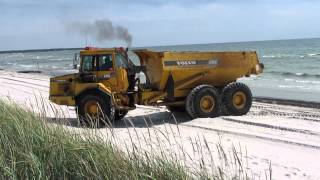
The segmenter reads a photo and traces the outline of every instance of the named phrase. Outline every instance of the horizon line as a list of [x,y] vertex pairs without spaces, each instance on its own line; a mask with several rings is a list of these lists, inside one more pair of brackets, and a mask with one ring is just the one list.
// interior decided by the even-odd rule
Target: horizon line
[[[169,46],[167,47],[180,46],[201,45],[214,44],[223,44],[242,43],[248,43],[261,42],[280,41],[302,40],[319,39],[320,39],[320,37],[312,37],[308,38],[301,38],[283,39],[260,40],[244,41],[231,41],[223,42],[205,43],[198,43],[182,44],[178,44],[160,45],[145,46],[129,47],[130,48],[144,48],[148,47],[149,48],[160,47],[164,47]],[[37,52],[55,51],[74,50],[79,50],[84,48],[86,47],[71,47],[67,48],[54,48],[36,49],[26,49],[8,50],[0,50],[0,54],[9,53],[34,52],[39,51]],[[109,48],[113,48],[111,47],[106,47]]]

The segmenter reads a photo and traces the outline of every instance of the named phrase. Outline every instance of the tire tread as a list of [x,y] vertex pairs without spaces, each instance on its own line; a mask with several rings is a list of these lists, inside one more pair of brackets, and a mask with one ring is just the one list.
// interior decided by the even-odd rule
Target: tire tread
[[[251,91],[249,87],[243,83],[239,82],[233,82],[224,87],[223,91],[222,92],[222,97],[221,106],[222,112],[226,115],[241,115],[248,114],[246,113],[250,110],[252,103],[252,95]],[[247,98],[249,102],[249,103],[244,111],[237,111],[233,109],[231,104],[230,103],[230,97],[231,99],[235,89],[240,89],[244,91],[248,96]]]

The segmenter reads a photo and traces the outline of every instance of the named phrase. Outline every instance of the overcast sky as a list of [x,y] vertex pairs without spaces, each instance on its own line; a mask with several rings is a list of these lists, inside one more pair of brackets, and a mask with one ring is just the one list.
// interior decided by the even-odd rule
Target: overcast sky
[[[164,45],[206,43],[263,40],[320,37],[320,1],[314,0],[183,0],[101,0],[52,0],[48,1],[40,0],[0,0],[0,50],[46,48],[85,47],[85,38],[79,34],[66,31],[65,24],[75,21],[91,22],[98,19],[110,19],[114,24],[123,26],[128,28],[133,37],[133,46],[145,46]],[[88,38],[88,44],[97,46],[110,47],[125,44],[120,41],[95,42],[94,38]]]

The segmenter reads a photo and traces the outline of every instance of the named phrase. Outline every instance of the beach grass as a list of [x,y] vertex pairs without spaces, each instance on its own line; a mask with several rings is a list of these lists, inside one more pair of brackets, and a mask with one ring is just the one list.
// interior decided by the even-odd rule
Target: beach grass
[[107,143],[98,138],[82,137],[65,129],[59,125],[55,126],[49,125],[40,117],[33,113],[23,109],[12,103],[0,101],[0,178],[3,179],[188,179],[189,176],[185,169],[176,163],[154,157],[150,157],[146,158],[134,153],[130,155],[120,151],[110,143]]
[[[174,139],[180,148],[178,152],[173,152],[172,149],[168,152],[160,147],[167,145],[172,146],[169,134],[174,134],[174,129],[169,125],[164,132],[155,133],[157,141],[155,146],[147,139],[152,137],[152,131],[160,131],[151,127],[148,130],[149,137],[142,136],[138,135],[136,129],[131,126],[132,122],[128,119],[124,120],[128,125],[127,130],[130,137],[128,141],[129,146],[125,146],[124,150],[111,140],[106,139],[99,135],[94,128],[90,129],[81,127],[70,130],[70,127],[57,123],[50,123],[45,117],[44,112],[40,113],[31,112],[10,101],[5,101],[0,99],[0,179],[215,179],[219,180],[226,179],[242,180],[255,178],[247,170],[247,164],[245,161],[246,152],[239,152],[234,146],[229,150],[225,150],[221,142],[217,142],[215,146],[211,147],[205,137],[199,137],[195,139],[189,139],[193,150],[192,155],[200,157],[197,159],[192,159],[190,154],[183,148],[183,144],[178,143],[182,139]],[[190,157],[195,166],[191,167],[186,160],[182,161],[178,158],[179,154],[185,157]],[[157,149],[161,152],[151,151],[152,152],[144,151],[141,144],[144,144],[152,149]],[[110,139],[115,139],[120,138],[115,134],[110,133]],[[209,154],[211,164],[206,164],[208,156],[203,154]],[[266,174],[265,179],[271,179],[271,175]],[[160,136],[165,136],[161,138],[169,140],[163,143]],[[218,156],[217,162],[212,156]],[[172,125],[177,127],[179,132],[178,123]],[[215,150],[218,154],[211,154]],[[112,132],[113,128],[108,128]],[[75,129],[79,129],[78,133]]]

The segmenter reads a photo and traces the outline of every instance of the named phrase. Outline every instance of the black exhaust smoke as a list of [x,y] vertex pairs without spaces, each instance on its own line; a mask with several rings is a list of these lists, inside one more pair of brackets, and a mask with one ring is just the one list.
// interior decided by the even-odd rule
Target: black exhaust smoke
[[93,22],[76,22],[76,21],[67,23],[66,22],[65,27],[68,32],[75,32],[86,37],[92,37],[98,41],[99,42],[103,42],[109,40],[120,40],[125,41],[128,47],[130,47],[132,43],[132,35],[131,35],[126,27],[115,25],[108,19],[98,19],[100,20],[96,20]]

